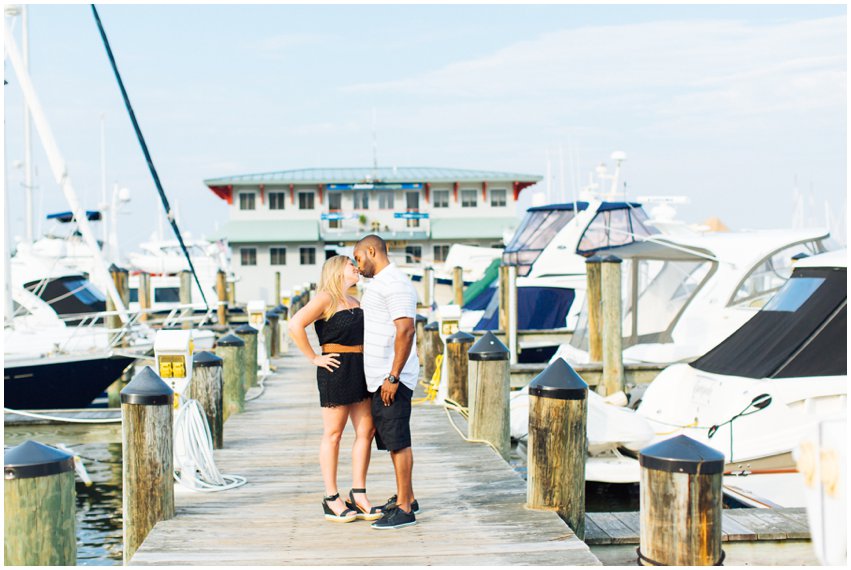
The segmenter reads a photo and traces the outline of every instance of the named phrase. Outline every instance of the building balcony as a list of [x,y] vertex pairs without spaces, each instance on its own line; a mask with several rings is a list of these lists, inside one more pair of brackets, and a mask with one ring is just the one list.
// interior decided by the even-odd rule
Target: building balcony
[[430,232],[428,214],[417,211],[394,212],[390,211],[352,211],[330,210],[321,214],[320,235],[324,241],[337,241],[341,242],[354,241],[370,233],[374,233],[388,241],[423,240],[429,239]]

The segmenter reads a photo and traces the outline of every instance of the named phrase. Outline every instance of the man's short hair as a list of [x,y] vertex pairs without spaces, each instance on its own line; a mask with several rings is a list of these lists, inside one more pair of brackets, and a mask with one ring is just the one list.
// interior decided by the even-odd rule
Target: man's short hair
[[378,252],[382,252],[386,255],[389,253],[385,242],[379,235],[371,234],[364,237],[357,242],[354,249],[373,247]]

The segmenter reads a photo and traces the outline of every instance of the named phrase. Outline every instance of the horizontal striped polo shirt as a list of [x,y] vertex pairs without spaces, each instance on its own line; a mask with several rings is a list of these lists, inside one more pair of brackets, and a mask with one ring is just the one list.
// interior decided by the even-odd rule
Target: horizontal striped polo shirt
[[[374,392],[380,388],[386,376],[390,373],[394,358],[394,347],[396,335],[395,320],[404,317],[416,319],[417,293],[408,276],[391,263],[374,276],[365,288],[361,304],[364,316],[364,369],[368,391]],[[419,363],[416,351],[416,339],[414,335],[410,354],[400,374],[400,382],[413,390],[419,375]]]

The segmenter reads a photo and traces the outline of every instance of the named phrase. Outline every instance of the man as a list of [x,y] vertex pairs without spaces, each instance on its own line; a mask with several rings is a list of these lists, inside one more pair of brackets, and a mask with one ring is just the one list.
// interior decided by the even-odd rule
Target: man
[[415,524],[417,505],[413,495],[412,480],[413,460],[410,429],[411,399],[419,373],[419,363],[414,346],[417,294],[408,277],[389,261],[385,241],[376,235],[367,235],[356,244],[353,255],[362,276],[373,279],[367,287],[361,302],[364,318],[364,365],[367,388],[372,395],[372,412],[376,430],[376,442],[378,450],[389,450],[396,477],[397,493],[395,500],[391,498],[385,506],[385,515],[370,526],[376,529],[399,528]]

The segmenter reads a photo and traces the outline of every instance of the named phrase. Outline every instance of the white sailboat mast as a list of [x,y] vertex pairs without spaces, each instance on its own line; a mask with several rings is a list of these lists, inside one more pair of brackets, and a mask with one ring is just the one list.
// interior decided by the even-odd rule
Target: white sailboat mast
[[[31,134],[31,122],[29,105],[24,100],[24,121],[23,125],[24,145],[24,180],[26,204],[26,238],[29,243],[33,243],[35,239],[34,232],[33,183],[32,151]],[[28,28],[28,9],[26,5],[21,5],[22,41],[22,57],[24,69],[29,73],[29,51]]]
[[4,20],[7,53],[21,86],[26,101],[30,108],[35,126],[44,147],[53,175],[63,192],[82,235],[91,250],[96,271],[102,275],[107,291],[122,321],[126,323],[128,319],[126,309],[105,264],[90,224],[83,209],[81,208],[67,171],[67,167],[60,153],[52,132],[44,114],[28,73],[24,67],[8,22]]

